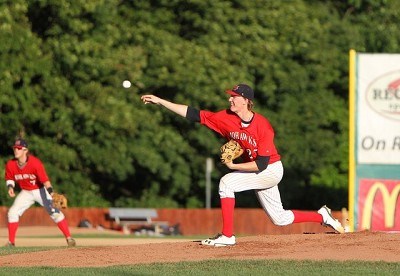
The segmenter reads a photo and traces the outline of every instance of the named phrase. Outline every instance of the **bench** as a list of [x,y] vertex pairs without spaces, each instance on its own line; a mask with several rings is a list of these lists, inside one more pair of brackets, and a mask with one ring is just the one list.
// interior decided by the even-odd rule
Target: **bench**
[[160,235],[162,225],[168,225],[168,223],[163,221],[152,221],[158,217],[156,209],[146,208],[122,208],[114,207],[109,209],[109,213],[108,215],[111,220],[115,221],[115,223],[122,227],[124,233],[129,234],[130,232],[129,227],[132,225],[147,225],[154,226],[155,232],[156,235]]

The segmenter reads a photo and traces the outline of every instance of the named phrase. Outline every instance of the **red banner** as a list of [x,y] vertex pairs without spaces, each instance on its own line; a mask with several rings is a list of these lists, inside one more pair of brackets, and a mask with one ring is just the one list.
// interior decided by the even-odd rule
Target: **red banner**
[[400,189],[400,180],[374,179],[361,179],[360,182],[358,194],[358,218],[357,229],[360,230],[387,231],[400,231],[400,200],[398,200]]

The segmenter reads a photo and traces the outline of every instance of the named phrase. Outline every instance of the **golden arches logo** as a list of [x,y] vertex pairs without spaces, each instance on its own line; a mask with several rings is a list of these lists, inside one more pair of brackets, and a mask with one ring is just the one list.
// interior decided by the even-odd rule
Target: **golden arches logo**
[[397,198],[400,193],[400,184],[396,185],[390,194],[387,188],[384,184],[380,182],[376,182],[369,190],[365,201],[362,219],[362,229],[370,229],[372,220],[372,210],[374,199],[379,189],[381,193],[383,198],[384,209],[385,215],[384,219],[386,228],[390,228],[394,227]]

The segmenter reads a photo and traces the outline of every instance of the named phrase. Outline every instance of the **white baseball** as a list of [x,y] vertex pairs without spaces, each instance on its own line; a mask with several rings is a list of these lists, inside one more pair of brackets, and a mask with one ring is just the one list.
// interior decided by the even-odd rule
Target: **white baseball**
[[131,82],[128,80],[124,80],[122,84],[124,88],[128,88],[131,87]]

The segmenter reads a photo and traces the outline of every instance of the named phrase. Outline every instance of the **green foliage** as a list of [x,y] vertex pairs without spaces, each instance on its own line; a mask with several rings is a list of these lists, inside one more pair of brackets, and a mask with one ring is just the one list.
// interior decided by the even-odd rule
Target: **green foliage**
[[[347,205],[347,139],[348,49],[369,52],[396,52],[399,48],[399,2],[386,0],[372,1],[222,1],[179,0],[137,1],[103,0],[92,1],[16,0],[0,2],[0,151],[0,158],[3,164],[11,157],[10,143],[22,130],[31,146],[31,151],[43,160],[56,190],[67,193],[71,206],[110,206],[199,207],[203,206],[205,179],[205,159],[211,156],[216,163],[212,176],[214,205],[218,205],[217,188],[219,179],[227,170],[218,163],[218,150],[223,141],[211,131],[187,121],[157,106],[144,106],[140,100],[140,94],[153,93],[173,101],[215,111],[229,106],[224,90],[242,81],[250,84],[256,91],[256,110],[270,119],[276,130],[276,142],[284,163],[286,173],[281,186],[285,207],[314,209],[325,203],[336,209]],[[254,197],[237,196],[244,206],[258,206]],[[9,205],[10,200],[3,189],[0,193],[0,204]],[[132,82],[132,88],[125,89],[120,85],[125,78]],[[329,194],[322,203],[320,193]]]

